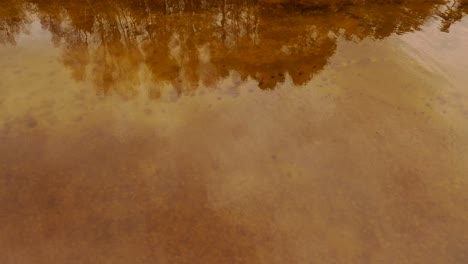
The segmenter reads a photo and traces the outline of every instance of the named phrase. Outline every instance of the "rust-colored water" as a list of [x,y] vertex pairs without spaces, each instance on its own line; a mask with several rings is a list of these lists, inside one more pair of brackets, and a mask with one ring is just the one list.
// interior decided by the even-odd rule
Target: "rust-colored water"
[[198,263],[202,264],[241,263],[290,264],[329,263],[468,264],[468,60],[468,3],[464,0],[351,1],[140,0],[3,0],[0,6],[0,264],[100,263]]

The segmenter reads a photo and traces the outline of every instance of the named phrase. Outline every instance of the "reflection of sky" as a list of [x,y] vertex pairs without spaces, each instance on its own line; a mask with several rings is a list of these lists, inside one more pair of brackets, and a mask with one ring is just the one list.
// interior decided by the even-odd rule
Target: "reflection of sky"
[[[23,31],[17,38],[17,44],[19,45],[26,44],[26,45],[30,44],[30,42],[36,43],[37,41],[41,42],[45,40],[50,41],[51,37],[51,35],[48,31],[43,29],[41,24],[39,20],[36,16],[31,16],[33,19],[31,24],[27,26],[26,32]],[[30,45],[33,46],[35,45]]]
[[408,55],[417,60],[419,64],[432,73],[441,75],[449,82],[453,85],[460,87],[468,83],[468,77],[465,70],[468,69],[468,18],[464,17],[461,22],[453,24],[449,33],[441,32],[438,27],[438,22],[433,20],[423,26],[421,31],[403,35],[400,39],[402,40],[402,47]]

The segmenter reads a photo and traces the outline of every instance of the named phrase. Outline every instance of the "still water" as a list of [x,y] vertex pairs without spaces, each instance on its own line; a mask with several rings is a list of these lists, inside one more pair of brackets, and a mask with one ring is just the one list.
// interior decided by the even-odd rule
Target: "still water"
[[78,263],[245,263],[286,264],[333,263],[468,264],[468,31],[468,1],[420,0],[393,1],[257,0],[1,0],[0,9],[0,264]]

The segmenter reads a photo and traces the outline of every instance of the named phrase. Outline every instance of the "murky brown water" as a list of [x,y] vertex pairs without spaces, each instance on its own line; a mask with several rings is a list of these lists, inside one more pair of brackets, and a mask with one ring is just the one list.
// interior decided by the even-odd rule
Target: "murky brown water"
[[0,263],[204,263],[407,263],[468,264],[468,17],[467,0],[340,1],[150,0],[2,0],[0,7]]

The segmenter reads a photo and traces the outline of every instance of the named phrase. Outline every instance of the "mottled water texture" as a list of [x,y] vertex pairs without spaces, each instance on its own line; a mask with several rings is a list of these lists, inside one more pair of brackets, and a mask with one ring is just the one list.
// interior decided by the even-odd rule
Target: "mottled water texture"
[[0,264],[102,263],[299,264],[305,263],[468,264],[468,18],[467,0],[338,1],[326,0],[233,0],[2,0],[0,7]]

